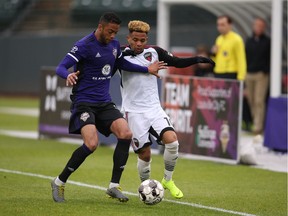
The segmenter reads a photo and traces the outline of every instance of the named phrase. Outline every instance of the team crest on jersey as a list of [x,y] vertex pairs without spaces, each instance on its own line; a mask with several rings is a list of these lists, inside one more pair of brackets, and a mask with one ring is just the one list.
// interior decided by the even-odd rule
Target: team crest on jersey
[[85,112],[81,114],[80,119],[85,122],[90,116],[89,113]]
[[152,53],[150,52],[148,52],[144,54],[144,58],[149,61],[151,62],[152,60]]
[[108,64],[106,64],[102,69],[102,74],[106,76],[110,74],[111,68],[112,67]]
[[116,60],[117,54],[117,49],[115,48],[113,48],[113,54]]
[[72,53],[76,53],[77,50],[78,52],[78,47],[77,46],[73,46],[70,52]]

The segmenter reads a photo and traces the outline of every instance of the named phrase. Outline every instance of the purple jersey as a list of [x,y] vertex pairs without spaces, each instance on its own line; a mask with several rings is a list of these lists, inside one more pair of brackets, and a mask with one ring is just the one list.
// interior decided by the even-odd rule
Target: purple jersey
[[68,69],[74,65],[74,71],[80,71],[78,78],[77,84],[73,86],[72,94],[71,98],[74,103],[83,102],[90,103],[109,102],[111,101],[111,97],[109,93],[110,80],[116,69],[121,69],[129,71],[135,71],[147,73],[149,68],[133,64],[132,64],[123,58],[119,43],[117,40],[113,40],[108,44],[101,43],[96,39],[95,32],[93,32],[80,40],[75,44],[58,66],[56,70],[57,74],[65,80],[69,74]]
[[93,32],[80,40],[75,44],[71,50],[67,55],[72,58],[78,63],[74,67],[74,71],[80,70],[77,84],[73,88],[72,92],[73,94],[74,102],[88,102],[92,103],[103,102],[107,102],[111,101],[111,97],[109,93],[109,89],[110,81],[115,62],[115,58],[116,59],[122,56],[121,52],[119,42],[115,40],[112,41],[108,44],[103,44],[98,41],[97,40]]

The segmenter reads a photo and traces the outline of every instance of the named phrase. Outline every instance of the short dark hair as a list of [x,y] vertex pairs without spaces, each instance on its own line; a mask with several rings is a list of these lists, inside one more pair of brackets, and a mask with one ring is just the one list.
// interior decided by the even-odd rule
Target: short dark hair
[[109,23],[114,23],[120,25],[122,21],[120,19],[115,13],[111,12],[107,12],[105,13],[100,17],[99,22],[99,23],[103,23],[101,24],[106,23],[106,24]]
[[226,18],[228,23],[231,24],[233,23],[233,21],[231,17],[227,15],[220,15],[220,17],[219,15],[217,19]]
[[254,21],[256,20],[260,20],[264,23],[267,24],[266,20],[264,18],[260,17],[256,17],[255,16]]

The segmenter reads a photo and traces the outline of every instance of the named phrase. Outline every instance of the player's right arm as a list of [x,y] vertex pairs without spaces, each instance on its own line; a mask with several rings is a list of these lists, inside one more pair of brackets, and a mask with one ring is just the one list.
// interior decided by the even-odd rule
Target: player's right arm
[[78,71],[76,71],[71,73],[69,72],[69,68],[73,67],[75,65],[84,57],[85,57],[85,51],[86,53],[85,47],[78,43],[74,46],[72,48],[67,54],[64,58],[59,64],[56,69],[56,74],[61,77],[61,78],[66,79],[66,86],[72,86],[76,84],[78,79],[78,75],[81,73]]
[[66,79],[66,86],[72,86],[76,84],[77,82],[78,76],[80,72],[78,71],[70,73],[68,70],[70,68],[76,64],[77,63],[75,59],[73,59],[67,55],[66,55],[64,59],[60,62],[56,69],[56,74],[61,77],[61,78]]

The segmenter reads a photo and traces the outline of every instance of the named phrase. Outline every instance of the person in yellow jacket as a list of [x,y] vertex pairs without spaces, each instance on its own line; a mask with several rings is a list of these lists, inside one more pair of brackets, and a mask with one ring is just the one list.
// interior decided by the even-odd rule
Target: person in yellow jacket
[[246,75],[246,60],[245,49],[243,40],[240,35],[232,31],[232,19],[226,15],[222,15],[217,18],[217,28],[220,34],[216,39],[215,44],[212,48],[212,52],[215,56],[214,60],[216,64],[214,71],[216,78],[220,78],[235,79],[243,81]]

